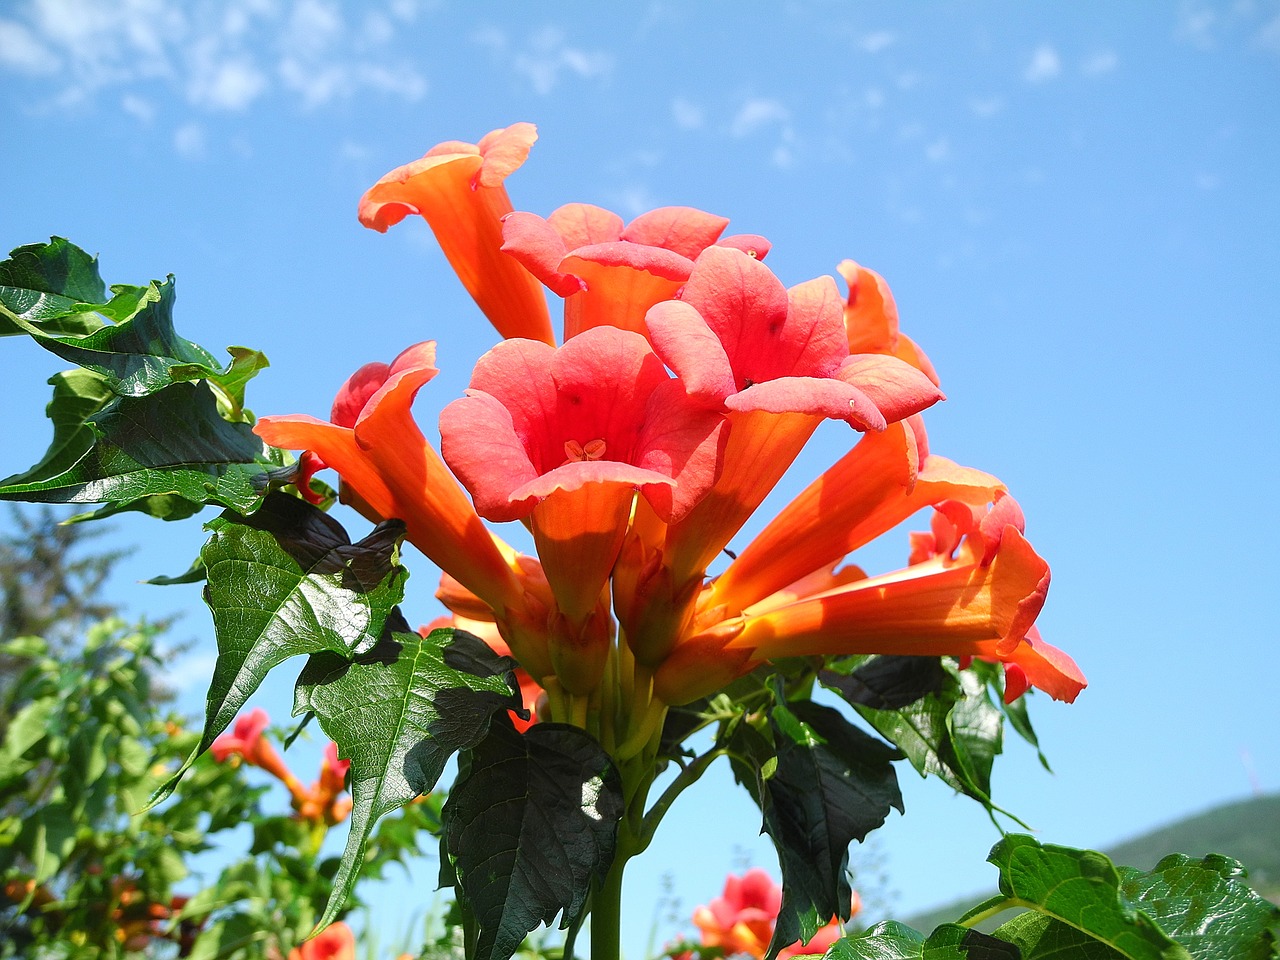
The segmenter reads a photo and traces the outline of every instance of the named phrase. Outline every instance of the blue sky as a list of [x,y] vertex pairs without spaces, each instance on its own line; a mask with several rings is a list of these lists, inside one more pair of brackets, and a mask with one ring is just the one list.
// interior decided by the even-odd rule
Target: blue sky
[[[1274,364],[1280,340],[1280,2],[1040,4],[646,3],[620,10],[601,4],[332,3],[321,0],[16,2],[0,9],[0,184],[5,248],[60,234],[99,254],[109,282],[177,275],[180,330],[208,347],[251,344],[273,361],[249,394],[257,413],[323,412],[348,372],[425,337],[439,339],[442,370],[416,408],[427,431],[494,339],[418,221],[379,236],[355,223],[356,200],[382,174],[445,139],[469,140],[519,119],[538,123],[542,139],[508,186],[516,207],[544,214],[567,201],[595,202],[629,217],[658,204],[690,204],[732,218],[731,229],[771,238],[770,265],[788,285],[827,272],[849,256],[883,273],[896,293],[904,328],[934,359],[949,399],[928,417],[934,451],[999,475],[1026,509],[1030,539],[1053,566],[1054,581],[1041,624],[1047,639],[1074,654],[1092,683],[1075,705],[1032,704],[1054,776],[1016,743],[996,769],[995,797],[1053,842],[1098,846],[1221,801],[1280,788],[1280,717],[1273,673],[1278,564],[1267,510],[1279,468]],[[632,956],[644,943],[661,874],[670,872],[684,917],[746,859],[773,866],[749,805],[722,774],[676,807],[670,827],[630,875]],[[908,817],[893,817],[874,847],[902,914],[991,883],[983,858],[997,835],[976,806],[902,770]],[[190,609],[182,628],[202,644],[182,675],[201,676],[212,640],[195,592],[133,587],[129,581],[184,568],[202,538],[196,525],[119,524],[118,539],[141,544],[118,587],[135,611]],[[59,361],[25,342],[4,342],[0,400],[8,414],[1,474],[23,470],[41,455],[49,432],[38,416]],[[852,440],[845,429],[823,429],[762,517],[838,457]],[[419,559],[411,586],[410,618],[431,619],[434,576]],[[892,569],[906,560],[905,532],[861,556],[867,568]],[[287,713],[287,683],[266,704]]]

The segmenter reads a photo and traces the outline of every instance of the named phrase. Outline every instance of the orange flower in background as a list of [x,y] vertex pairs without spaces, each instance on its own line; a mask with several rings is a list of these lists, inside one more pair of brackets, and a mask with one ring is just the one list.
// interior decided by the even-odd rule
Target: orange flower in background
[[278,753],[264,735],[270,722],[268,714],[262,708],[256,708],[247,714],[237,718],[231,733],[224,733],[216,738],[209,749],[217,762],[226,762],[230,756],[239,756],[247,763],[269,772],[283,783],[293,796],[297,797],[305,792],[301,782],[288,768]]
[[356,943],[353,931],[346,923],[339,921],[331,924],[314,937],[289,952],[289,960],[356,960]]
[[[743,955],[759,958],[764,956],[772,939],[782,902],[782,890],[762,868],[751,868],[741,876],[730,875],[726,877],[723,893],[708,904],[695,909],[692,919],[701,932],[703,945],[707,947],[719,947],[726,956]],[[808,955],[822,955],[843,933],[840,922],[835,918],[817,931],[807,944],[797,943],[783,949],[779,954],[780,958]],[[851,917],[861,909],[861,900],[855,891],[851,900]]]
[[488,133],[476,145],[452,140],[435,146],[419,160],[392,170],[367,191],[360,201],[359,218],[363,225],[382,232],[414,212],[426,219],[455,273],[489,320],[504,337],[524,337],[554,343],[542,285],[516,261],[502,252],[502,219],[513,211],[504,186],[505,178],[522,165],[538,135],[533,124],[520,123]]
[[701,932],[704,946],[721,947],[726,955],[745,954],[761,959],[767,950],[782,901],[782,890],[762,868],[751,868],[741,876],[729,875],[726,879],[722,895],[694,911],[693,920]]

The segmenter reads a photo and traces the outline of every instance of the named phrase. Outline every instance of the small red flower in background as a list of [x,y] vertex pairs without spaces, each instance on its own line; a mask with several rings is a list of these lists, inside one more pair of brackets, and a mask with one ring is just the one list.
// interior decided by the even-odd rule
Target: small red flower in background
[[356,960],[356,946],[354,934],[348,925],[340,921],[334,923],[300,946],[290,951],[289,960]]

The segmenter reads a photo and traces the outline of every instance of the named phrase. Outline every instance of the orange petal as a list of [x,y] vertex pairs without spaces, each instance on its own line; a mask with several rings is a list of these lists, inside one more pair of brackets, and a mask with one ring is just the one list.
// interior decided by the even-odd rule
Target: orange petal
[[411,213],[421,214],[427,221],[459,279],[492,324],[505,338],[522,337],[554,343],[547,306],[540,283],[514,260],[502,252],[502,218],[514,210],[504,187],[504,178],[522,164],[537,134],[533,124],[520,123],[490,133],[476,145],[454,142],[438,145],[421,159],[389,172],[367,191],[360,201],[359,218],[362,224],[382,232]]
[[827,567],[927,506],[949,499],[980,505],[990,502],[1004,486],[993,476],[929,454],[920,465],[916,436],[906,423],[891,424],[882,434],[866,434],[854,448],[799,495],[743,549],[715,583],[712,601],[740,611],[815,570]]

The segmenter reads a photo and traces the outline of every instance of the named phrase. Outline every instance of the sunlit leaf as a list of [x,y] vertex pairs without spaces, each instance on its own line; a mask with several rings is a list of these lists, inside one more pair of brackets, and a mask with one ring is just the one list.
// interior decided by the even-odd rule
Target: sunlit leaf
[[348,838],[320,926],[328,924],[340,910],[355,883],[372,825],[381,817],[433,789],[452,753],[477,745],[490,729],[490,718],[521,707],[510,659],[496,656],[486,644],[471,635],[449,629],[437,629],[424,638],[415,633],[395,632],[353,662],[332,653],[314,655],[298,678],[293,715],[312,710],[326,735],[337,744],[340,757],[351,759],[350,779],[353,804]]
[[294,497],[273,492],[255,514],[246,517],[229,510],[208,525],[213,533],[200,554],[208,577],[203,596],[213,614],[218,654],[208,694],[203,735],[195,751],[154,800],[163,799],[190,765],[232,721],[271,669],[292,656],[331,652],[347,658],[369,649],[381,636],[403,592],[407,573],[399,562],[399,544],[405,528],[397,520],[381,524],[364,539],[352,545],[341,525],[323,512]]

